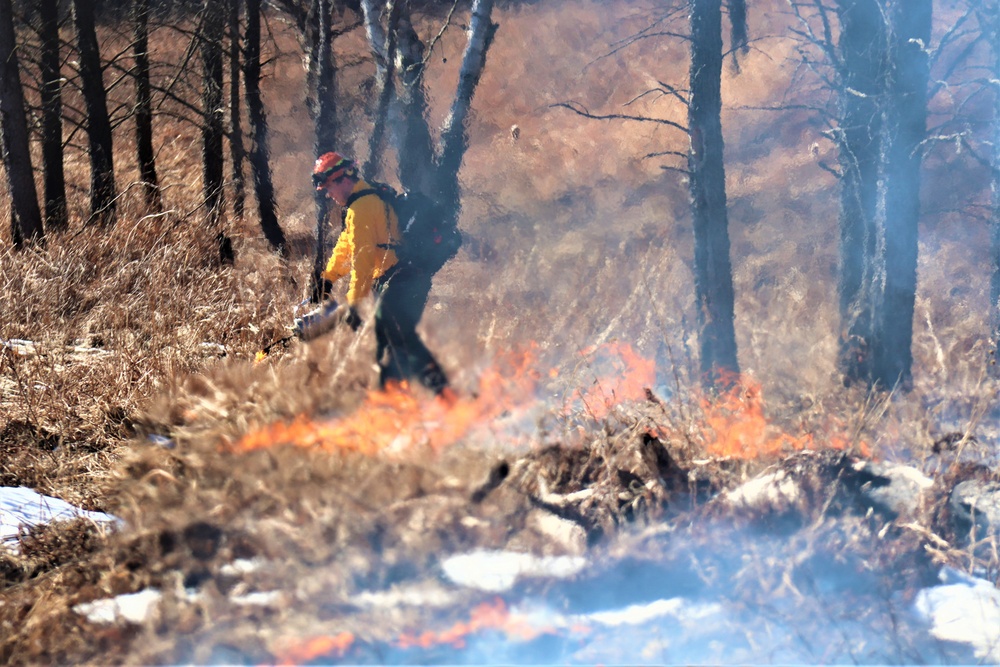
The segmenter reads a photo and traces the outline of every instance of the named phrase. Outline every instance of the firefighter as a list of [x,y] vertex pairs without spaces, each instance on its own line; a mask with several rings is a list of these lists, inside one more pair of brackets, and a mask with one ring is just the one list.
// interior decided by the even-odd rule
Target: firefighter
[[314,187],[344,209],[344,226],[322,276],[331,282],[350,274],[345,321],[355,329],[361,324],[356,308],[361,299],[374,292],[376,297],[375,330],[377,345],[376,357],[380,370],[380,386],[384,388],[390,381],[400,382],[414,378],[437,395],[450,400],[453,396],[448,388],[448,381],[439,364],[417,334],[416,328],[421,318],[431,286],[431,276],[411,266],[399,262],[392,247],[400,238],[396,212],[376,194],[351,195],[372,188],[360,176],[355,162],[335,152],[327,152],[316,160],[313,172]]

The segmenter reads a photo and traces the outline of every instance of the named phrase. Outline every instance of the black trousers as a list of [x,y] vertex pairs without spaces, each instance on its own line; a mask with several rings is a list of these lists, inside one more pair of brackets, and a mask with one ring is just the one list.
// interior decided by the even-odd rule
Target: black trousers
[[377,359],[380,369],[380,385],[384,388],[387,382],[415,379],[437,395],[448,386],[448,381],[437,361],[419,337],[416,328],[422,316],[431,286],[431,276],[408,265],[398,264],[377,280],[373,288],[379,298],[375,314],[375,331],[377,343]]

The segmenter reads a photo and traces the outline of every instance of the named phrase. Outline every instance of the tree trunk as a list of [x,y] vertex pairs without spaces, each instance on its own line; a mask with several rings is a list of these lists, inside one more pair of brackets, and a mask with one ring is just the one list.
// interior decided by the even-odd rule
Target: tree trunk
[[333,11],[333,0],[318,0],[318,42],[315,56],[316,66],[316,96],[315,100],[316,150],[317,155],[337,149],[336,84],[337,69],[333,53],[333,33],[332,29]]
[[398,27],[397,67],[400,83],[396,90],[401,109],[402,123],[398,146],[400,181],[404,188],[431,194],[433,190],[434,145],[427,119],[428,104],[423,84],[423,76],[425,65],[423,44],[413,28],[410,19],[409,6],[403,2]]
[[730,256],[721,117],[721,71],[723,62],[721,0],[693,0],[691,7],[691,47],[689,121],[691,145],[688,161],[692,212],[695,237],[695,276],[696,304],[700,336],[700,362],[703,382],[708,388],[727,383],[739,372],[734,326],[734,294]]
[[[315,152],[317,156],[336,149],[337,129],[335,96],[336,92],[336,65],[333,55],[332,13],[333,9],[332,0],[317,0],[317,38],[311,57],[311,65],[316,71],[315,99],[313,104],[316,131]],[[315,193],[317,214],[316,221],[316,243],[309,298],[318,303],[327,297],[333,285],[320,276],[325,268],[325,259],[329,249],[328,233],[330,206],[324,193]]]
[[838,10],[841,29],[839,45],[842,66],[840,99],[841,115],[838,142],[841,179],[839,226],[840,230],[840,247],[838,292],[841,326],[839,364],[846,385],[858,381],[870,381],[873,376],[871,348],[875,318],[876,282],[879,271],[877,258],[878,234],[876,214],[882,153],[882,93],[886,71],[886,34],[878,0],[839,0]]
[[148,52],[148,21],[150,9],[149,0],[134,0],[133,9],[134,34],[133,51],[135,65],[134,69],[136,93],[135,116],[135,131],[138,163],[145,204],[149,210],[159,213],[162,209],[162,202],[155,165],[155,155],[152,138],[152,106],[149,57]]
[[389,119],[389,111],[390,103],[394,95],[394,80],[396,57],[396,41],[399,16],[402,2],[398,0],[388,0],[388,13],[387,40],[385,46],[385,62],[379,70],[377,88],[377,101],[373,129],[369,139],[369,152],[368,157],[362,168],[362,174],[369,181],[377,177],[381,160],[383,139]]
[[91,214],[88,222],[114,223],[116,210],[116,189],[113,162],[113,147],[112,130],[108,111],[95,23],[95,0],[72,0],[73,12],[80,58],[80,74],[87,115],[86,128],[88,136],[91,172]]
[[[991,244],[992,272],[990,297],[992,334],[993,338],[992,355],[990,370],[994,377],[1000,376],[1000,87],[994,87],[993,119],[993,147],[991,159],[992,168],[991,189]],[[989,15],[993,62],[992,76],[1000,80],[1000,3],[994,3]]]
[[443,128],[437,153],[436,186],[438,201],[457,216],[460,205],[458,174],[468,146],[467,121],[473,97],[484,67],[487,54],[498,26],[491,19],[493,0],[474,0],[466,47],[459,73],[459,81],[449,114]]
[[217,0],[204,0],[200,47],[203,68],[202,85],[202,144],[204,200],[210,226],[217,231],[221,212],[224,172],[223,142],[224,134],[223,99],[223,68],[222,45],[225,25],[224,6]]
[[250,161],[262,230],[271,247],[283,256],[287,253],[286,239],[277,219],[273,183],[269,164],[268,133],[267,121],[260,90],[261,65],[260,60],[260,19],[261,7],[260,0],[247,0],[246,7],[247,21],[245,41],[244,79],[251,134]]
[[40,67],[41,83],[41,137],[44,180],[45,226],[51,230],[65,230],[68,226],[68,217],[63,157],[62,110],[61,45],[59,31],[59,0],[39,0],[38,6],[41,47]]
[[4,161],[12,203],[12,236],[15,246],[21,247],[24,241],[35,243],[43,241],[43,227],[32,170],[23,93],[16,47],[11,0],[0,0],[0,127]]
[[239,219],[243,219],[245,207],[245,189],[244,168],[246,156],[243,140],[241,101],[240,90],[241,49],[240,36],[240,0],[229,0],[229,36],[230,42],[229,65],[230,91],[229,109],[230,115],[230,150],[232,169],[234,215]]
[[889,15],[892,22],[890,78],[887,100],[888,134],[885,171],[885,289],[875,338],[874,363],[874,380],[888,390],[898,384],[906,388],[911,384],[913,319],[917,281],[918,227],[920,216],[920,175],[926,130],[929,71],[928,52],[931,34],[932,0],[896,0],[889,3]]

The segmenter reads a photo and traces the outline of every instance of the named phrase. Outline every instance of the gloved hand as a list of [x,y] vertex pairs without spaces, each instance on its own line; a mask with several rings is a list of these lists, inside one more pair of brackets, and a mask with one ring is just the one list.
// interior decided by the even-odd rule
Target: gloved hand
[[361,326],[363,322],[356,309],[351,306],[346,306],[347,311],[343,320],[355,333]]

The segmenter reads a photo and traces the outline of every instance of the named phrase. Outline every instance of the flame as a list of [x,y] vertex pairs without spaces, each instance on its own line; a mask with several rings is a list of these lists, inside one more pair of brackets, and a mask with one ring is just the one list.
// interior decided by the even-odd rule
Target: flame
[[[816,448],[816,437],[811,433],[795,435],[783,431],[768,420],[764,413],[764,403],[760,384],[746,377],[737,377],[729,381],[730,389],[717,398],[703,397],[700,402],[704,413],[704,423],[701,430],[707,453],[712,456],[749,459],[779,455],[785,452]],[[824,439],[826,446],[836,449],[848,449],[851,445],[851,438],[836,433]],[[870,448],[863,442],[857,445],[863,455],[870,456]],[[829,431],[839,431],[836,425],[830,424]]]
[[280,652],[274,664],[283,667],[289,667],[303,664],[321,658],[337,658],[342,657],[354,642],[354,634],[344,631],[335,636],[316,636],[292,645]]
[[[513,641],[531,641],[545,634],[554,634],[558,632],[555,628],[531,623],[528,618],[511,613],[503,599],[498,597],[472,608],[468,621],[460,621],[445,630],[438,631],[430,630],[418,633],[403,633],[391,644],[400,649],[427,649],[440,646],[449,646],[456,649],[465,648],[467,639],[477,633],[491,630],[500,631]],[[317,636],[308,638],[276,652],[279,656],[275,664],[283,666],[297,665],[317,660],[327,660],[342,657],[355,642],[355,636],[349,632],[343,632],[335,636]],[[573,631],[586,631],[590,628],[574,626]]]
[[372,454],[417,443],[426,443],[437,449],[456,441],[476,425],[488,422],[515,406],[526,404],[535,393],[538,376],[534,369],[534,349],[512,354],[482,374],[478,389],[473,395],[466,397],[449,392],[433,399],[424,399],[410,390],[406,383],[389,385],[383,390],[370,392],[360,407],[348,417],[340,420],[316,421],[303,414],[288,422],[279,422],[249,433],[233,446],[237,451],[248,451],[283,444],[319,448],[331,451],[350,451]]
[[581,352],[588,364],[601,369],[601,375],[595,375],[591,386],[584,390],[577,390],[573,396],[581,401],[588,414],[595,420],[603,420],[614,407],[625,402],[645,400],[648,388],[655,385],[655,362],[636,353],[628,343],[620,343],[587,348]]
[[519,641],[530,641],[544,634],[551,634],[555,632],[552,628],[534,626],[526,619],[510,613],[503,599],[499,598],[480,604],[472,610],[469,621],[460,621],[444,631],[426,631],[419,634],[403,633],[395,644],[401,648],[428,648],[440,645],[447,645],[457,648],[464,648],[467,637],[483,630],[498,630],[504,632],[509,638]]
[[[302,414],[289,422],[278,422],[249,433],[232,447],[238,451],[247,451],[284,444],[334,451],[352,451],[368,455],[404,450],[414,445],[427,445],[438,450],[466,436],[473,428],[486,425],[510,411],[537,405],[538,384],[544,375],[550,383],[579,381],[579,377],[556,367],[539,374],[536,345],[523,351],[506,355],[481,374],[478,389],[467,397],[451,393],[431,400],[411,391],[405,383],[370,393],[357,411],[340,420],[316,420]],[[700,398],[703,420],[697,427],[709,456],[751,459],[777,455],[784,452],[815,448],[817,444],[838,449],[850,449],[852,442],[835,423],[824,429],[823,443],[817,443],[812,433],[791,434],[772,424],[766,416],[760,384],[743,375],[723,379],[729,389],[718,395]],[[595,422],[606,418],[621,403],[646,400],[655,381],[655,362],[640,356],[627,342],[590,347],[580,352],[589,382],[586,388],[573,390],[562,410],[567,415],[581,410]],[[871,455],[865,443],[854,443],[863,455]],[[668,437],[666,427],[659,430]]]

